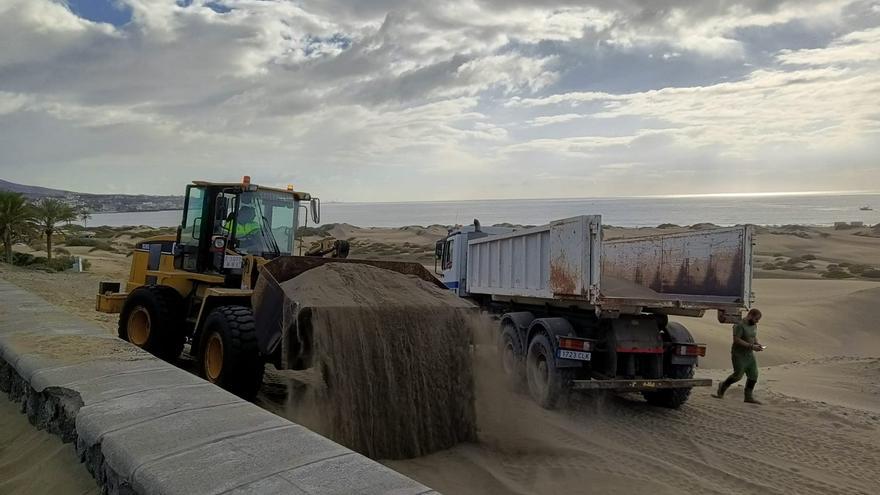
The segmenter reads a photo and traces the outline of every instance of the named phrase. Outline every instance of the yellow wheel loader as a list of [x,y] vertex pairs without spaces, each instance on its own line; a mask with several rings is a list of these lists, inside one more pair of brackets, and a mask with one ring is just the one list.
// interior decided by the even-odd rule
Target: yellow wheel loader
[[280,284],[308,270],[329,262],[357,262],[412,275],[443,286],[420,264],[345,259],[349,247],[347,242],[336,239],[308,252],[315,256],[293,256],[297,229],[301,218],[310,214],[314,224],[319,222],[320,200],[289,186],[285,189],[257,186],[246,175],[240,183],[216,183],[197,181],[187,186],[182,221],[175,235],[154,237],[142,241],[133,252],[129,280],[124,284],[101,281],[97,297],[96,310],[119,315],[118,336],[168,361],[177,359],[187,342],[201,376],[246,399],[253,398],[262,383],[264,364],[270,362],[283,369],[304,369],[310,365],[308,332],[285,319],[285,309],[295,305],[281,288]]

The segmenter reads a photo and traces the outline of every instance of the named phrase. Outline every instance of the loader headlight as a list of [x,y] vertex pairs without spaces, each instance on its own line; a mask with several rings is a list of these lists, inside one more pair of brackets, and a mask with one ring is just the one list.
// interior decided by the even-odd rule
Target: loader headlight
[[213,240],[213,247],[216,249],[221,250],[225,248],[226,244],[226,239],[222,237],[218,237]]

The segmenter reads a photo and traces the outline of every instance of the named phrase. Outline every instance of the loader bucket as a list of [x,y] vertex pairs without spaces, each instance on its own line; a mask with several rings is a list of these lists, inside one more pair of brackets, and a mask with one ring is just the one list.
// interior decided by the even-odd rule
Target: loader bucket
[[[417,263],[351,259],[296,256],[288,256],[274,259],[260,267],[260,272],[255,285],[252,300],[259,349],[264,355],[269,356],[276,352],[293,325],[285,313],[297,301],[288,301],[281,284],[298,276],[311,269],[330,263],[354,263],[368,265],[417,277],[445,289],[445,285],[436,278],[423,266]],[[288,346],[282,346],[279,364],[281,368],[289,368],[291,361]]]

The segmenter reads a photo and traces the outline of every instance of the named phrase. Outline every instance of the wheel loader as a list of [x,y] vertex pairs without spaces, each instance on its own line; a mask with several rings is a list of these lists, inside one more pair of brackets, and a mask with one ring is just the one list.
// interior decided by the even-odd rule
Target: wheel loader
[[305,256],[294,256],[297,226],[306,223],[309,214],[316,225],[320,219],[320,201],[306,192],[255,185],[246,175],[240,183],[218,183],[197,181],[187,185],[182,219],[175,235],[153,237],[143,240],[133,251],[129,277],[124,286],[117,282],[100,282],[96,305],[98,311],[119,314],[118,336],[170,362],[178,357],[188,342],[200,376],[246,399],[254,398],[261,385],[265,363],[272,363],[280,369],[306,369],[312,364],[309,331],[302,322],[288,321],[286,310],[295,305],[280,287],[283,282],[326,263],[356,262],[415,276],[443,287],[441,283],[419,264],[345,259],[350,249],[346,241],[325,239],[307,251]]

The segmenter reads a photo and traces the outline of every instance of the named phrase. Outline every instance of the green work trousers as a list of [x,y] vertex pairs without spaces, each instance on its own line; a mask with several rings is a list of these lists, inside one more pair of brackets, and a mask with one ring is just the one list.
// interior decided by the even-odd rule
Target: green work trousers
[[738,382],[745,375],[750,382],[756,382],[758,378],[758,368],[755,356],[753,350],[746,353],[738,352],[732,352],[732,362],[734,371],[728,378],[726,381],[730,383]]

